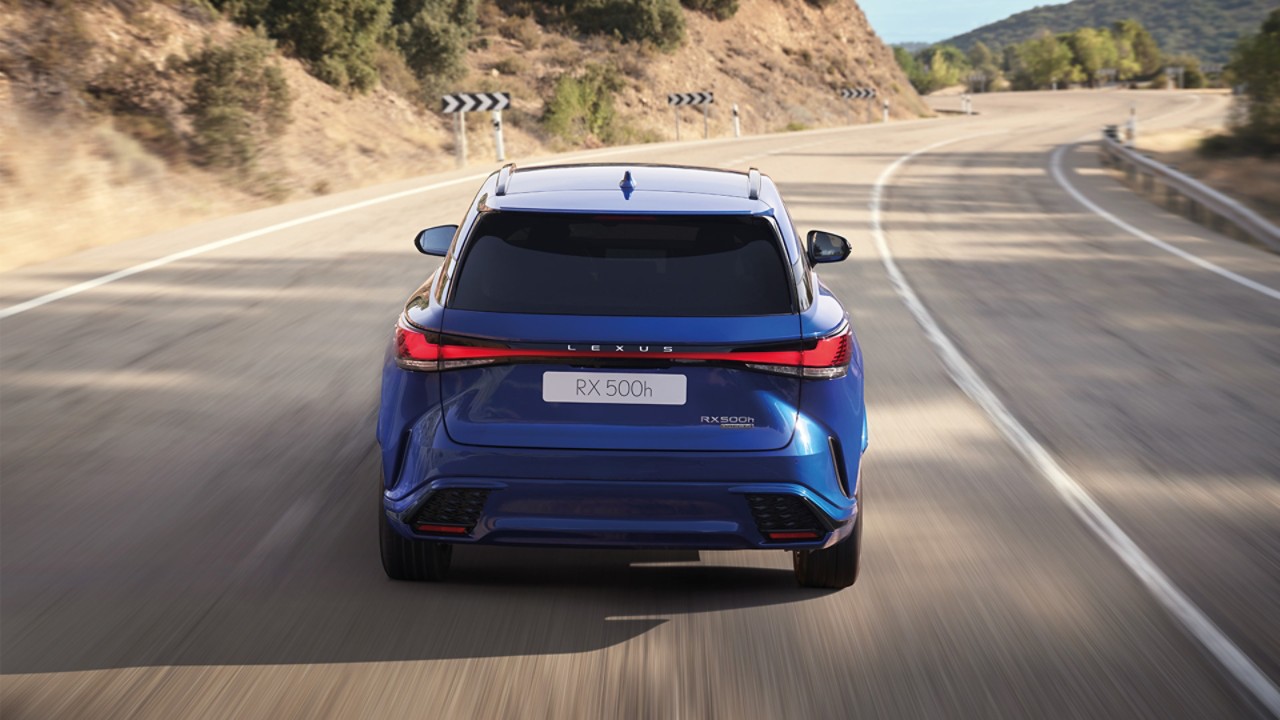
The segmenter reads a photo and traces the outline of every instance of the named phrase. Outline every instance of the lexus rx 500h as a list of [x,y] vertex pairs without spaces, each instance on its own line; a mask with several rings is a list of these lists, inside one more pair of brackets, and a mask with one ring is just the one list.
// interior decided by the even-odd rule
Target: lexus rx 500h
[[860,468],[867,443],[862,356],[846,310],[813,270],[815,264],[842,261],[851,253],[845,238],[812,230],[802,242],[773,182],[761,173],[646,165],[578,165],[524,169],[506,167],[486,179],[460,225],[424,229],[415,240],[421,253],[444,257],[439,269],[407,300],[385,357],[377,432],[381,453],[380,540],[383,566],[392,579],[443,580],[456,544],[695,549],[769,549],[790,551],[800,585],[838,589],[853,584],[858,574],[862,520]]

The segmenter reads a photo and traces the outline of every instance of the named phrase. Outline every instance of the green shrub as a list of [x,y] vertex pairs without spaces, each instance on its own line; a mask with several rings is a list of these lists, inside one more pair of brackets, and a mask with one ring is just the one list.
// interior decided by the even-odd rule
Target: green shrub
[[172,64],[166,63],[166,70],[158,71],[142,58],[114,59],[85,83],[84,89],[89,108],[110,116],[115,129],[139,142],[148,150],[172,162],[180,161],[185,153],[187,143],[171,118],[167,93],[157,91],[157,86],[169,73]]
[[681,4],[687,8],[707,14],[718,20],[725,20],[735,15],[739,8],[739,0],[681,0]]
[[501,23],[498,27],[499,34],[508,39],[516,41],[526,49],[530,50],[537,49],[541,43],[541,37],[537,22],[530,17],[512,16]]
[[981,78],[976,79],[970,86],[980,92],[989,92],[1003,80],[996,53],[989,48],[985,43],[978,41],[970,50],[968,56],[969,64],[973,71],[981,74]]
[[938,44],[923,49],[913,56],[902,47],[894,47],[894,53],[896,61],[918,93],[927,94],[939,89],[960,83],[967,75],[970,69],[970,62],[967,56],[955,46],[946,44]]
[[1071,49],[1057,37],[1047,31],[1041,31],[1037,36],[1017,46],[1017,55],[1022,67],[1014,82],[1022,89],[1046,88],[1058,83],[1063,83],[1070,79],[1073,70]]
[[1109,69],[1118,69],[1120,54],[1114,35],[1105,28],[1096,28],[1082,27],[1066,36],[1066,43],[1072,54],[1072,62],[1079,70],[1080,76],[1092,86],[1098,82],[1100,70]]
[[589,64],[579,76],[564,75],[557,81],[552,97],[548,102],[542,121],[544,128],[553,135],[573,145],[581,145],[593,138],[605,143],[617,142],[616,114],[613,95],[623,86],[617,70],[609,66]]
[[409,68],[403,55],[396,48],[383,46],[379,48],[375,56],[375,66],[383,87],[403,97],[415,100],[422,100],[422,87],[416,74]]
[[250,168],[269,140],[283,132],[290,119],[291,97],[286,80],[280,68],[270,61],[275,51],[275,44],[260,34],[242,34],[223,46],[208,44],[188,61],[187,66],[194,76],[193,89],[185,111],[191,116],[197,158],[205,165],[222,168]]
[[1185,89],[1195,89],[1207,87],[1207,79],[1201,68],[1199,58],[1187,54],[1167,55],[1166,60],[1167,66],[1182,67],[1181,78],[1174,76],[1171,80],[1173,88],[1181,79],[1181,87]]
[[307,63],[312,74],[323,81],[340,88],[363,91],[372,88],[377,82],[377,48],[387,29],[392,7],[392,0],[214,0],[215,5],[241,23],[251,27],[264,27],[269,35],[279,41],[285,49]]
[[1119,52],[1120,80],[1145,78],[1149,78],[1160,72],[1163,62],[1163,54],[1158,44],[1151,34],[1141,23],[1134,19],[1126,19],[1113,24],[1111,30]]
[[431,93],[443,90],[450,83],[460,78],[466,71],[465,56],[468,45],[475,32],[477,19],[475,0],[395,0],[392,22],[391,34],[409,66],[417,76],[425,92]]
[[567,20],[582,33],[612,35],[626,42],[650,42],[661,49],[670,50],[677,47],[683,42],[685,29],[683,12],[678,0],[553,0],[546,5],[560,8],[565,12]]
[[894,46],[893,51],[896,62],[916,91],[920,94],[927,94],[935,89],[927,72],[911,52],[901,46]]
[[1240,120],[1234,123],[1232,129],[1233,135],[1243,140],[1252,152],[1268,155],[1280,152],[1280,8],[1271,12],[1264,21],[1258,33],[1240,40],[1234,50],[1229,68],[1236,81],[1244,85],[1245,91],[1243,106],[1239,114]]
[[492,65],[492,69],[497,71],[503,75],[518,75],[526,69],[526,63],[522,58],[516,55],[510,55],[499,60]]

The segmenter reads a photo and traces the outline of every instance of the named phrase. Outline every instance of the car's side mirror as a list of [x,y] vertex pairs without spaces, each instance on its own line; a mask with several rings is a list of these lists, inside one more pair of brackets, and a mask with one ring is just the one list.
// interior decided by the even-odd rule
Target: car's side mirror
[[830,263],[844,261],[851,253],[851,246],[848,240],[841,236],[824,231],[812,230],[807,234],[807,250],[809,258],[812,263]]
[[422,254],[444,257],[458,228],[456,225],[445,225],[425,229],[418,233],[415,239],[415,246]]

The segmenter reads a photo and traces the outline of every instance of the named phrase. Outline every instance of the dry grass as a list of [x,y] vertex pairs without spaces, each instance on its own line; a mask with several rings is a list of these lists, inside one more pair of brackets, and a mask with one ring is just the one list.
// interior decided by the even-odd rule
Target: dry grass
[[5,218],[5,239],[0,244],[0,271],[60,257],[91,247],[146,234],[211,216],[240,210],[254,205],[253,199],[220,187],[217,182],[199,173],[174,171],[131,138],[102,123],[86,130],[78,126],[53,127],[7,112],[0,133],[4,141],[0,148],[0,212]]
[[1234,198],[1238,199],[1276,223],[1280,223],[1280,158],[1241,157],[1207,158],[1197,154],[1196,149],[1203,139],[1222,130],[1218,128],[1205,127],[1155,133],[1139,137],[1138,148],[1160,162],[1169,165]]

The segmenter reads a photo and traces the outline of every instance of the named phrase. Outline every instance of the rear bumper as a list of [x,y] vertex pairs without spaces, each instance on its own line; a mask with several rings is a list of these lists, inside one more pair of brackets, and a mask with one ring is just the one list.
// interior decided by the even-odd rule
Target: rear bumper
[[[825,547],[847,536],[859,509],[853,499],[838,507],[822,501],[803,485],[791,483],[714,483],[690,481],[640,482],[523,479],[440,478],[399,500],[384,497],[384,509],[393,527],[405,537],[471,544],[651,548],[720,549],[771,548],[803,549]],[[433,517],[428,510],[430,500],[458,490],[482,490],[479,513],[473,518],[452,516]],[[809,511],[811,520],[800,520],[791,530],[813,530],[811,538],[803,532],[773,533],[785,536],[773,539],[768,530],[786,530],[776,525],[761,525],[777,521],[759,512],[760,498],[778,498],[791,502],[802,516]]]
[[[714,549],[826,547],[847,535],[857,515],[862,451],[866,446],[864,412],[853,382],[831,381],[826,393],[813,393],[807,400],[808,412],[800,414],[792,437],[785,447],[764,451],[675,451],[555,449],[461,445],[445,432],[441,407],[428,403],[385,402],[378,432],[383,458],[383,507],[393,530],[407,537],[462,543],[602,547]],[[754,495],[778,496],[785,505],[794,499],[814,515],[819,538],[767,538],[749,498]],[[446,501],[441,491],[471,489],[484,496],[480,508],[462,522],[446,513],[439,526],[456,525],[447,533],[419,531],[422,511],[436,494],[435,507],[472,508],[474,501]],[[408,415],[410,407],[430,407],[426,413]]]
[[[825,433],[815,438],[799,432],[787,447],[774,451],[729,453],[721,452],[568,451],[510,448],[477,448],[453,443],[441,429],[418,426],[394,482],[383,485],[383,508],[393,529],[406,537],[461,543],[554,546],[710,549],[777,548],[808,549],[828,546],[848,535],[858,511],[861,454],[857,438],[836,443]],[[771,509],[794,510],[805,522],[780,528]],[[812,529],[815,537],[770,536],[770,530]],[[836,447],[853,447],[853,453],[835,451]],[[423,524],[439,527],[422,531]]]

